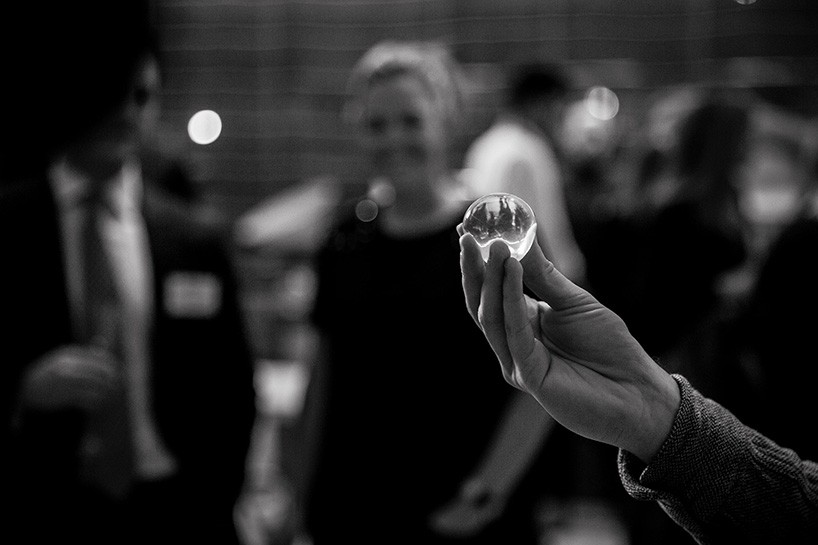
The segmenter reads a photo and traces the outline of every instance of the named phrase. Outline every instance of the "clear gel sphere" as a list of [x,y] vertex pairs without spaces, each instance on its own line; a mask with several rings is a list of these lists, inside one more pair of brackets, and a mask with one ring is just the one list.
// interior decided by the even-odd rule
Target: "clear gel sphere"
[[530,206],[522,199],[510,193],[492,193],[476,199],[469,207],[464,215],[463,224],[464,229],[473,236],[480,247],[484,261],[488,261],[489,246],[496,239],[502,240],[510,248],[511,256],[519,260],[528,252],[535,238],[536,232],[536,220]]

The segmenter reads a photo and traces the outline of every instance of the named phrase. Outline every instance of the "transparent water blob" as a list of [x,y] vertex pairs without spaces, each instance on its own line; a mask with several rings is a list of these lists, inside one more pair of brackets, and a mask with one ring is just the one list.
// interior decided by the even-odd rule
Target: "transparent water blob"
[[463,224],[464,230],[472,235],[480,247],[484,261],[488,261],[489,247],[494,240],[501,240],[509,247],[512,258],[522,259],[531,247],[536,235],[536,219],[530,206],[521,198],[509,193],[491,193],[483,196],[475,200],[469,207],[464,215]]

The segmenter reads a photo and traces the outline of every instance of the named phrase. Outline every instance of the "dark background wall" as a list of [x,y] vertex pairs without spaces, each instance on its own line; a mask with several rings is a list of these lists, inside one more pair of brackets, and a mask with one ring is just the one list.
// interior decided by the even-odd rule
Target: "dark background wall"
[[816,111],[818,3],[813,0],[760,0],[748,5],[731,0],[154,0],[166,59],[167,74],[164,95],[164,120],[167,137],[184,143],[188,118],[198,109],[216,109],[225,125],[218,141],[202,146],[186,143],[194,157],[195,176],[210,200],[229,214],[239,214],[263,198],[308,177],[330,173],[343,178],[354,169],[349,160],[350,142],[338,120],[345,78],[354,61],[365,49],[382,38],[435,39],[448,43],[467,70],[475,113],[467,130],[475,133],[487,122],[500,90],[499,69],[516,61],[537,56],[565,64],[577,74],[577,86],[604,84],[619,93],[623,115],[638,116],[652,90],[676,83],[716,84],[730,81],[764,88],[769,96],[814,115]]

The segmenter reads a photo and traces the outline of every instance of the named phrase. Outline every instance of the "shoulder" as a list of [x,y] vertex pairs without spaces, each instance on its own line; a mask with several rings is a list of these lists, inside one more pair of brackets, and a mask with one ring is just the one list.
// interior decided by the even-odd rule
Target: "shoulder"
[[39,204],[48,201],[52,199],[52,193],[45,172],[32,176],[10,179],[4,179],[0,180],[0,205],[11,214],[20,206],[24,206],[33,203]]
[[490,126],[482,133],[477,136],[473,141],[471,148],[473,150],[484,150],[488,148],[513,148],[512,143],[521,140],[525,135],[523,128],[517,124],[506,120],[499,120]]
[[[11,183],[5,180],[0,186],[0,236],[7,251],[14,247],[31,247],[35,238],[41,236],[49,237],[57,234],[58,211],[57,204],[50,186],[44,174],[42,178],[33,178]],[[21,229],[26,230],[27,236],[20,236]]]

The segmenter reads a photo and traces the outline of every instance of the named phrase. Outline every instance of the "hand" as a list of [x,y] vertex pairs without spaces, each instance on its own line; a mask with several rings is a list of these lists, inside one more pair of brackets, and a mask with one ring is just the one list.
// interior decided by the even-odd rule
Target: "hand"
[[34,362],[24,378],[21,401],[23,406],[43,410],[54,410],[68,408],[77,408],[88,412],[92,412],[103,406],[115,393],[121,384],[118,362],[111,353],[97,347],[80,345],[66,345],[49,352]]
[[[579,435],[625,449],[646,462],[655,454],[670,430],[680,399],[678,387],[673,378],[651,359],[641,346],[630,334],[624,322],[589,293],[566,278],[546,259],[538,245],[534,244],[522,262],[509,258],[509,250],[503,242],[491,244],[488,262],[484,264],[476,241],[459,226],[462,277],[467,309],[486,337],[500,362],[504,378],[512,385],[532,395],[558,422]],[[528,287],[542,302],[523,294],[523,279]]]
[[294,503],[292,491],[285,483],[281,482],[267,487],[244,490],[239,498],[234,509],[234,516],[235,524],[243,545],[270,545],[292,543],[295,534],[294,511]]
[[499,494],[493,494],[475,481],[468,481],[463,487],[457,497],[433,514],[431,522],[432,528],[441,535],[463,538],[477,535],[490,523],[498,518],[505,508],[505,497]]

